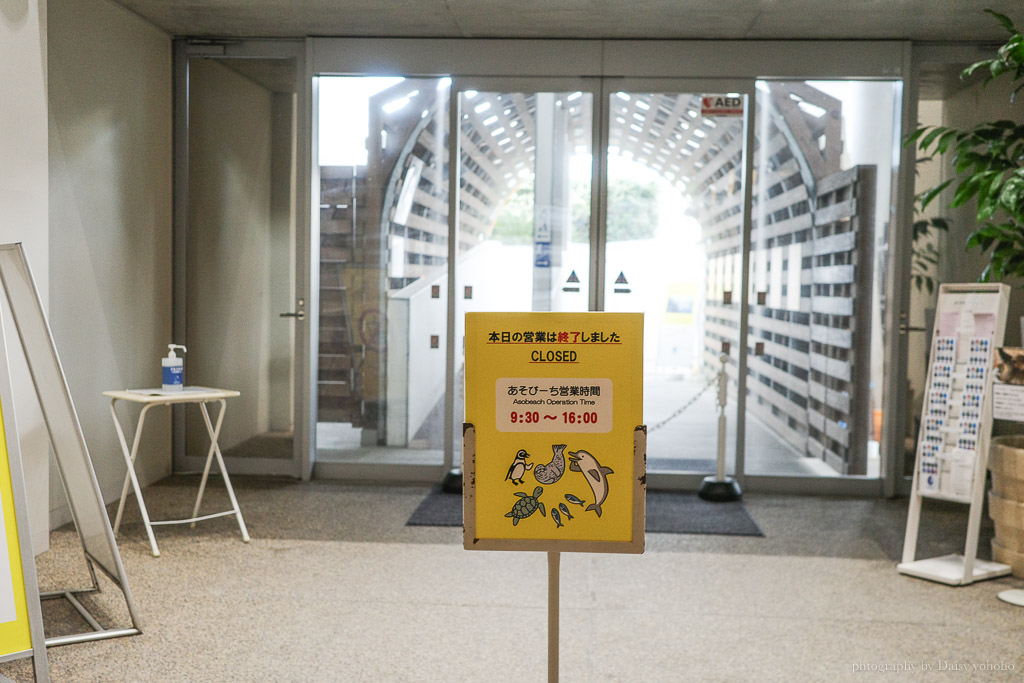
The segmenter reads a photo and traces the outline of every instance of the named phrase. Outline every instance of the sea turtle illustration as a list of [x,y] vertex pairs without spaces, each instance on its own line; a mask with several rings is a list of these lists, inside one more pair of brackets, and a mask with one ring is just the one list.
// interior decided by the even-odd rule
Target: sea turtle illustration
[[514,493],[520,499],[514,503],[512,510],[505,514],[505,517],[511,517],[514,527],[520,520],[531,516],[536,510],[540,510],[542,516],[546,516],[545,505],[537,500],[543,492],[543,488],[539,486],[534,489],[532,496],[520,491]]

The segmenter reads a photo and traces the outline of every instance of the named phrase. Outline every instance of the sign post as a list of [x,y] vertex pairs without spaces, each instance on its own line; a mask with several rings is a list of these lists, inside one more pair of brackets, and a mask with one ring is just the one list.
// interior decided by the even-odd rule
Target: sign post
[[561,551],[643,553],[644,544],[646,430],[643,424],[643,315],[636,313],[467,313],[466,318],[466,416],[463,445],[464,547],[471,550],[527,550],[548,552],[549,628],[549,680],[558,680],[558,580]]

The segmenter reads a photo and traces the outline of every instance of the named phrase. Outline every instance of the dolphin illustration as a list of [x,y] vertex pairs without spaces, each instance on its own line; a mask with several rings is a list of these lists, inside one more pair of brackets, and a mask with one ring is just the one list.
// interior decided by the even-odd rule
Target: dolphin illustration
[[614,473],[611,468],[601,466],[594,456],[584,449],[568,453],[570,461],[569,469],[576,472],[581,472],[590,486],[594,495],[595,502],[584,509],[587,510],[594,510],[599,518],[602,513],[602,505],[608,494],[608,483],[605,475]]

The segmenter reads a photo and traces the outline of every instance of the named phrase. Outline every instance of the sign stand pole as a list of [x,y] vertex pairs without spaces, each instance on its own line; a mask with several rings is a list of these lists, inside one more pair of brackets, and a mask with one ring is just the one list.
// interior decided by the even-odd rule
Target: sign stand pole
[[559,668],[559,622],[560,612],[559,608],[560,562],[560,552],[547,552],[548,563],[548,683],[557,683]]

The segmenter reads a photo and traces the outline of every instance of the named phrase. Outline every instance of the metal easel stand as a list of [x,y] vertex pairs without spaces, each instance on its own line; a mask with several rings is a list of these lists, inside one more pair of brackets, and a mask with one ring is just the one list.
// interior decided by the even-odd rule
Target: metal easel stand
[[742,496],[742,490],[736,480],[726,475],[726,418],[727,388],[728,378],[725,368],[729,358],[726,353],[720,355],[721,368],[718,375],[718,403],[719,409],[718,426],[717,471],[716,476],[711,476],[704,478],[697,495],[702,499],[711,502],[727,502],[740,500]]
[[[40,593],[40,601],[64,599],[75,609],[92,630],[75,634],[45,638],[45,647],[54,647],[72,644],[142,634],[140,624],[133,599],[127,586],[105,570],[102,565],[93,561],[86,551],[86,562],[92,584],[90,588],[60,590]],[[124,595],[132,626],[130,628],[106,629],[77,597],[101,592],[95,569],[97,565],[111,581],[115,583]]]

